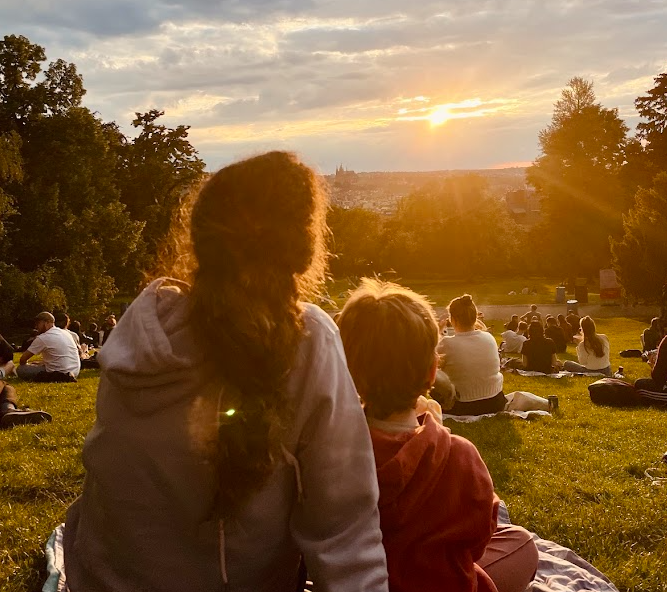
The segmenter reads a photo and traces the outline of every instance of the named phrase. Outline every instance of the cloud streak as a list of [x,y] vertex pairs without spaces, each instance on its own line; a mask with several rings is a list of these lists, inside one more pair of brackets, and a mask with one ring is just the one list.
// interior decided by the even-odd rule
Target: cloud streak
[[553,104],[569,78],[578,74],[591,79],[604,106],[617,107],[630,124],[637,123],[632,100],[651,86],[653,77],[667,68],[667,5],[659,0],[572,0],[566,3],[544,3],[531,0],[487,0],[471,3],[427,0],[409,5],[403,1],[233,0],[148,0],[140,4],[126,0],[64,0],[56,4],[43,0],[0,4],[0,21],[4,33],[26,34],[32,41],[44,45],[51,60],[60,57],[76,63],[88,90],[85,103],[108,120],[117,120],[126,131],[135,111],[164,108],[168,124],[190,124],[193,142],[212,169],[242,154],[273,147],[292,147],[328,172],[341,162],[357,170],[397,170],[493,166],[504,162],[531,161],[537,154],[537,132],[549,122]]

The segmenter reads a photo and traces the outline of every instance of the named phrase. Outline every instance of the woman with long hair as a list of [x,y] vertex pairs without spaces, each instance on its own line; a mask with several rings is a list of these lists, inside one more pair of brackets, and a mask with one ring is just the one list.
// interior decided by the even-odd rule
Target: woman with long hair
[[67,583],[71,592],[190,591],[294,591],[298,584],[301,557],[319,589],[385,591],[387,574],[377,511],[378,493],[372,447],[354,385],[348,371],[337,328],[325,312],[303,301],[317,290],[325,275],[326,198],[315,173],[287,152],[271,152],[224,167],[205,183],[184,221],[187,234],[175,234],[165,253],[173,259],[172,278],[155,279],[127,310],[98,356],[102,371],[97,401],[97,420],[84,445],[83,458],[87,472],[82,496],[68,509],[64,538]]
[[576,349],[577,351],[578,363],[571,361],[564,361],[564,370],[577,373],[601,373],[607,376],[611,376],[610,353],[610,346],[609,341],[606,335],[597,333],[594,320],[590,316],[586,316],[581,319],[581,328],[583,336]]
[[488,332],[477,329],[478,311],[470,295],[466,294],[451,301],[448,308],[455,335],[442,337],[437,350],[442,356],[440,367],[448,375],[456,390],[456,401],[451,409],[446,412],[455,415],[479,415],[503,411],[507,401],[502,391],[504,378],[500,372],[500,360],[495,339]]

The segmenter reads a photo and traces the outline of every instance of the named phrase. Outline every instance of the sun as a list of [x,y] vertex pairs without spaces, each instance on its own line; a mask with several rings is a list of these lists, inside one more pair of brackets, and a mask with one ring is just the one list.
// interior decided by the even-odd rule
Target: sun
[[444,106],[439,106],[434,109],[428,117],[431,126],[439,126],[445,123],[450,119],[451,119],[452,115],[448,108]]

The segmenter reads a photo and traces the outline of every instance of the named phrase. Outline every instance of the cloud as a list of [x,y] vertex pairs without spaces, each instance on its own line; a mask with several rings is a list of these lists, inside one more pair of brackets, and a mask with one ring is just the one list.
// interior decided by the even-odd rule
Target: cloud
[[[42,0],[11,1],[0,4],[2,30],[27,34],[32,41],[45,45],[50,59],[61,57],[76,64],[88,91],[85,103],[107,120],[117,120],[126,132],[134,112],[157,108],[166,110],[165,123],[191,125],[192,140],[212,167],[240,151],[292,145],[311,152],[318,163],[337,165],[343,154],[352,168],[421,169],[450,164],[496,163],[534,159],[537,149],[537,132],[550,121],[552,107],[569,78],[578,75],[594,80],[598,98],[634,123],[633,99],[652,86],[652,77],[665,70],[667,7],[662,0],[570,0],[565,3],[540,3],[527,0],[486,0],[467,3],[451,0],[427,0],[407,4],[404,0],[278,0],[147,0],[141,3],[124,0],[62,0],[59,4]],[[431,131],[428,120],[439,107],[448,123]],[[415,110],[421,120],[401,121],[400,109]]]

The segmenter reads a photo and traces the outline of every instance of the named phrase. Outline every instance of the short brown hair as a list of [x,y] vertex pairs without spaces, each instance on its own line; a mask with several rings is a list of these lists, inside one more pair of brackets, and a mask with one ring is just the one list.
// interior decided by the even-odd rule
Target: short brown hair
[[450,316],[457,324],[466,327],[473,327],[477,319],[478,312],[475,304],[472,298],[469,294],[465,294],[452,300],[449,304],[448,308]]
[[431,304],[425,297],[397,284],[364,278],[360,287],[352,293],[338,320],[349,368],[368,415],[382,420],[393,413],[413,408],[419,396],[427,392],[430,386],[429,373],[433,365],[439,334],[437,320]]

